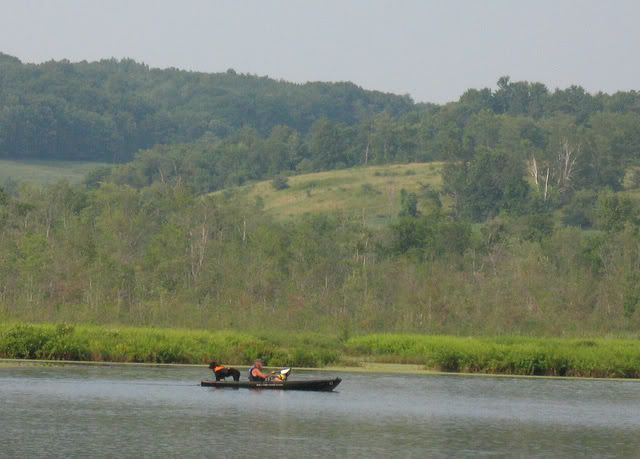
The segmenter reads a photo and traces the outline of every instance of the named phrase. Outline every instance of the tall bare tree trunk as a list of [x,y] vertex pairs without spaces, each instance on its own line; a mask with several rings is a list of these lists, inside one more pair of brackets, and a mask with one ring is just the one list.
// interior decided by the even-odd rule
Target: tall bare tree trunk
[[204,216],[204,220],[200,229],[200,236],[197,241],[194,235],[194,231],[190,229],[190,240],[191,276],[194,282],[195,283],[199,277],[204,263],[209,236],[207,221],[207,215],[205,212]]
[[368,163],[370,147],[370,140],[368,137],[367,142],[367,143],[365,151],[365,159],[364,164],[367,165]]
[[537,162],[535,156],[532,156],[528,163],[528,169],[529,173],[534,180],[536,187],[536,188],[539,192],[539,188],[538,169]]
[[546,202],[548,194],[548,186],[550,169],[551,168],[547,167],[545,179],[544,192],[544,196],[543,200]]
[[580,151],[580,146],[575,146],[571,144],[567,138],[563,138],[561,145],[561,149],[558,155],[558,171],[557,184],[560,191],[566,191],[569,187],[574,172],[576,161]]

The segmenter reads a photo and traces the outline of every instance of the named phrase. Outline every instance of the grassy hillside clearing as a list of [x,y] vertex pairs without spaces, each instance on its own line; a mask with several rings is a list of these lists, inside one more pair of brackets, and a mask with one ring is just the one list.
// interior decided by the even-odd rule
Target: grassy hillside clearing
[[246,193],[249,198],[262,203],[266,211],[278,219],[298,216],[308,213],[340,213],[365,219],[368,224],[379,225],[398,215],[400,207],[400,193],[402,189],[419,194],[426,187],[439,188],[441,184],[440,174],[443,163],[415,163],[411,164],[363,167],[292,176],[288,180],[288,188],[277,191],[269,180],[237,188],[236,192]]
[[18,182],[29,182],[43,184],[54,183],[63,179],[73,183],[77,183],[81,182],[85,175],[95,168],[109,165],[105,163],[76,161],[41,161],[37,160],[31,161],[0,160],[0,186],[9,178]]

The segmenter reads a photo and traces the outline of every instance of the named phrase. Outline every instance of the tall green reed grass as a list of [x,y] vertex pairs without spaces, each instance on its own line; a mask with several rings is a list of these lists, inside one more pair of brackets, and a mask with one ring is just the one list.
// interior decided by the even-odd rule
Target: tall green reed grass
[[209,331],[81,325],[25,324],[0,324],[0,358],[159,363],[205,363],[212,359],[231,364],[250,364],[256,358],[263,358],[270,366],[319,367],[361,360],[380,363],[407,363],[423,365],[427,369],[444,371],[501,374],[640,378],[640,339],[559,339],[516,337],[492,337],[472,338],[441,336],[378,334],[352,337],[345,340],[336,336],[310,333]]
[[229,331],[208,332],[204,331],[124,327],[109,327],[82,325],[15,324],[10,326],[0,326],[0,356],[5,358],[158,363],[207,363],[210,359],[237,364],[249,364],[257,358],[265,359],[269,365],[278,366],[284,365],[314,367],[335,363],[340,354],[330,347],[326,337],[310,335],[299,335],[267,337]]
[[465,372],[499,374],[604,377],[640,378],[640,340],[601,339],[558,339],[517,337],[469,338],[446,336],[396,335],[368,335],[351,338],[347,343],[346,350],[349,354],[367,356],[378,362],[409,363],[424,365],[428,369],[452,372]]

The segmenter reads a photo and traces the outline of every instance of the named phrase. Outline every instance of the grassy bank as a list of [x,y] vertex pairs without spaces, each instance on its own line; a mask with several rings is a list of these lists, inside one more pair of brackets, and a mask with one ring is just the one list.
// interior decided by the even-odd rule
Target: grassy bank
[[371,335],[351,338],[347,344],[348,352],[354,355],[368,356],[372,360],[378,362],[422,364],[425,368],[451,372],[528,375],[600,377],[640,378],[640,340],[626,339],[560,339],[513,337],[468,338],[445,336],[393,335]]
[[204,363],[213,357],[221,361],[237,364],[248,364],[258,357],[265,359],[270,366],[321,367],[329,365],[356,365],[363,362],[415,364],[429,370],[498,374],[603,377],[640,378],[640,339],[558,339],[514,337],[472,338],[445,336],[399,335],[366,335],[343,340],[333,336],[314,334],[253,334],[228,331],[210,332],[204,331],[117,327],[13,324],[0,326],[0,358],[159,363]]
[[0,325],[0,357],[9,358],[91,361],[166,363],[204,363],[215,357],[218,361],[239,364],[247,364],[260,357],[266,360],[270,365],[279,366],[287,365],[303,367],[318,367],[337,362],[340,355],[337,340],[318,335],[309,334],[285,336],[264,336],[228,331],[210,332],[204,331],[80,325],[43,325],[16,324],[12,325]]

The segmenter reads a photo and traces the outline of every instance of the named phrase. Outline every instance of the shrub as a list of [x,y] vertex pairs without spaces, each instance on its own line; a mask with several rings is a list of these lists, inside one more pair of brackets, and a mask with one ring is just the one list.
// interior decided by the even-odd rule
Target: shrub
[[272,187],[276,190],[283,190],[289,188],[288,179],[287,177],[278,175],[280,176],[273,177],[275,178],[271,181],[271,183]]
[[594,222],[594,209],[597,198],[596,192],[589,190],[582,190],[575,193],[565,207],[564,206],[562,220],[565,225],[577,226],[585,229],[593,226]]
[[596,202],[595,213],[596,221],[599,228],[609,232],[614,232],[622,230],[626,222],[635,222],[637,215],[637,210],[634,202],[628,197],[606,190],[599,194]]
[[59,334],[59,335],[43,344],[36,354],[38,358],[52,360],[62,360],[85,361],[91,359],[91,354],[88,341],[78,336],[71,334]]
[[40,350],[54,335],[51,329],[47,328],[30,326],[31,325],[18,325],[9,329],[0,336],[0,355],[8,358],[31,359],[37,358]]
[[462,364],[464,358],[463,354],[459,351],[454,349],[448,349],[440,349],[435,352],[433,358],[433,364],[442,371],[451,372],[457,372],[463,369]]

